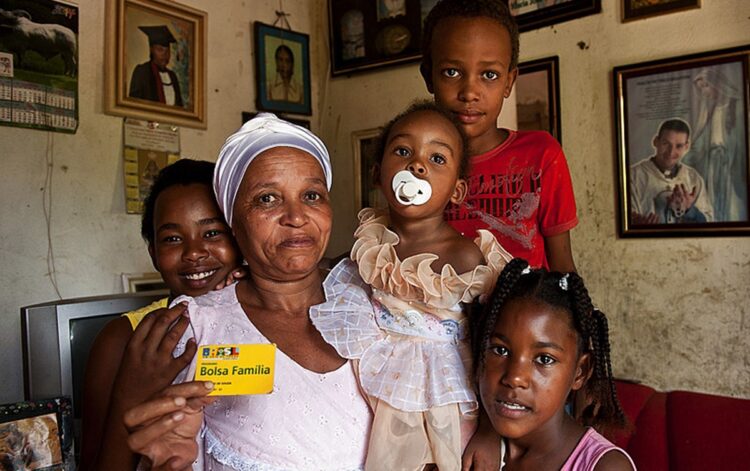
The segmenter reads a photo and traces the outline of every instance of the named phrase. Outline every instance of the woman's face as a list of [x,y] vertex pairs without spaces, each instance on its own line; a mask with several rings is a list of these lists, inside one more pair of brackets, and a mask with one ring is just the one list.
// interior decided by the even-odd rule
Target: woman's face
[[332,212],[324,174],[319,162],[306,152],[291,147],[278,147],[263,152],[249,165],[241,183],[234,203],[232,228],[241,251],[254,275],[277,280],[291,280],[304,277],[314,271],[328,244],[332,222]]

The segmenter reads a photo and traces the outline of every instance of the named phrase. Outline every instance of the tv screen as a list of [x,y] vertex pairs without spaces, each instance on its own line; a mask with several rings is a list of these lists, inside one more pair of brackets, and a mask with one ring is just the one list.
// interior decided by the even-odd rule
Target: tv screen
[[67,395],[72,398],[76,444],[80,442],[80,422],[82,406],[84,376],[89,352],[95,338],[108,321],[130,311],[138,309],[166,296],[164,291],[158,292],[112,295],[62,300],[22,307],[21,314],[24,384],[25,400],[38,400]]

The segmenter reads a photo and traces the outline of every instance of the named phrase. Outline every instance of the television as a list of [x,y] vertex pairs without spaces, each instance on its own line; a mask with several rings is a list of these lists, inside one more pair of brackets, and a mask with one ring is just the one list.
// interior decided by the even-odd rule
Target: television
[[166,291],[144,292],[60,300],[27,306],[21,308],[24,390],[25,400],[39,400],[62,396],[72,397],[74,425],[74,442],[78,448],[80,441],[84,376],[89,352],[96,337],[106,323],[124,313],[138,309],[166,296]]

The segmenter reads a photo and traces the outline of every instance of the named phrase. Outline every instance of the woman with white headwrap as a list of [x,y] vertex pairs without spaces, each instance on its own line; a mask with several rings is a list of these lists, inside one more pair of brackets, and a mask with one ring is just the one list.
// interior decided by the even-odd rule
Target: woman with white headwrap
[[[275,343],[277,347],[273,393],[266,395],[222,396],[202,411],[186,406],[183,398],[207,391],[200,381],[170,387],[165,397],[140,406],[125,418],[129,426],[147,424],[149,418],[175,412],[154,425],[132,433],[128,444],[158,465],[168,460],[179,467],[186,466],[184,447],[196,445],[191,439],[201,429],[198,441],[198,460],[193,469],[226,470],[357,470],[363,467],[371,418],[369,408],[360,394],[351,364],[325,343],[308,318],[308,307],[324,301],[322,278],[318,266],[330,236],[332,216],[328,192],[332,181],[329,154],[320,139],[304,128],[287,123],[269,114],[260,114],[227,139],[217,162],[214,183],[218,203],[233,231],[249,268],[249,277],[230,287],[196,298],[180,297],[174,302],[187,301],[191,327],[178,346],[176,354],[193,338],[198,345]],[[196,367],[196,360],[176,378],[178,383],[193,379]]]

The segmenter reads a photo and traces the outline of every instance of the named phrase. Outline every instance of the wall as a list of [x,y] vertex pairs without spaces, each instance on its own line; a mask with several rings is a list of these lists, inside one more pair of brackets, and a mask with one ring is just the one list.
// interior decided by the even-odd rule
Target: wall
[[[587,281],[596,304],[610,316],[614,367],[617,376],[637,379],[663,389],[679,388],[750,397],[750,311],[747,288],[750,284],[750,238],[693,238],[622,240],[616,237],[615,155],[611,74],[614,66],[740,45],[749,42],[750,3],[745,0],[704,1],[701,9],[622,24],[619,18],[620,0],[603,0],[603,13],[521,34],[521,61],[556,55],[560,56],[562,127],[564,149],[569,159],[579,210],[580,225],[571,233],[577,266]],[[336,229],[329,253],[340,253],[348,249],[354,224],[353,182],[356,174],[351,161],[351,132],[380,126],[417,97],[428,97],[415,64],[329,81],[322,136],[333,148],[335,167],[334,193]],[[582,49],[577,45],[581,40],[588,46]]]
[[[64,298],[122,292],[120,273],[153,271],[140,235],[140,216],[125,214],[122,159],[122,119],[103,114],[103,87],[104,2],[100,0],[80,0],[79,5],[79,101],[80,125],[76,134],[70,135],[0,126],[3,166],[0,193],[0,284],[0,375],[3,385],[0,389],[0,403],[21,400],[23,395],[21,359],[19,306],[57,299],[48,275],[47,256],[47,229],[42,207],[42,195],[48,158],[51,162],[52,180],[51,234],[59,291]],[[208,130],[181,129],[183,156],[213,161],[225,138],[241,125],[241,111],[254,111],[255,96],[251,22],[256,20],[272,25],[279,3],[275,0],[261,0],[206,2],[195,0],[179,0],[183,3],[208,12]],[[294,30],[312,35],[312,76],[325,74],[327,52],[319,31],[323,30],[323,0],[283,2]],[[321,90],[317,82],[313,84],[313,109],[318,110]],[[313,116],[313,127],[317,126],[317,116]]]

